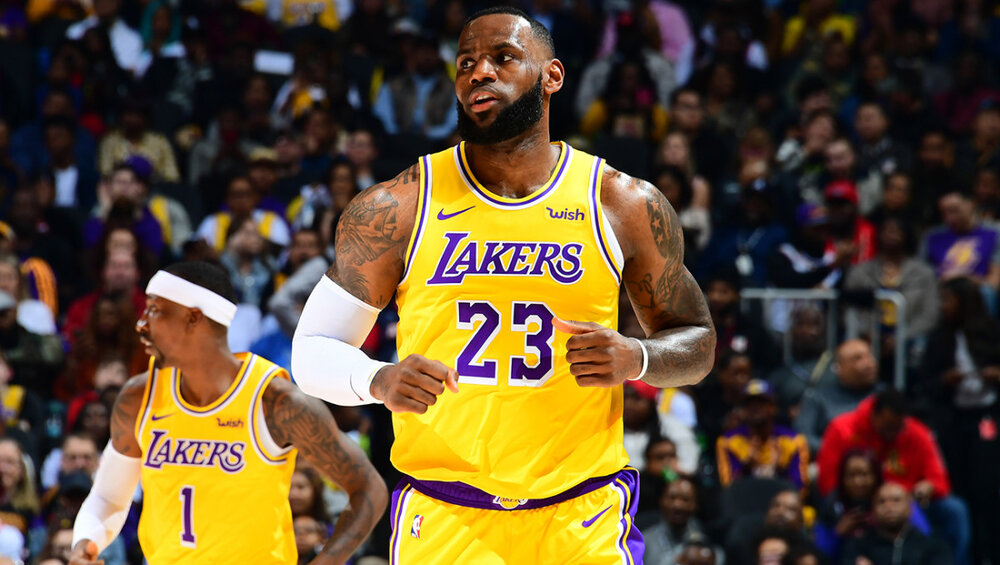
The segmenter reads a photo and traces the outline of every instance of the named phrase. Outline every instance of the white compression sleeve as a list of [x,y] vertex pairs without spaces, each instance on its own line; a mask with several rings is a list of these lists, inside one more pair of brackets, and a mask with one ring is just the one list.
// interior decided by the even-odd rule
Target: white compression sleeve
[[141,459],[126,456],[118,452],[109,441],[104,451],[94,481],[93,487],[81,507],[74,524],[73,533],[73,546],[83,539],[89,539],[97,544],[99,551],[103,551],[118,534],[126,520],[141,472]]
[[312,291],[304,307],[293,338],[291,361],[293,378],[303,392],[331,403],[344,406],[379,403],[370,393],[370,383],[376,372],[388,364],[371,359],[359,349],[375,324],[380,309],[369,305],[349,293],[325,275]]

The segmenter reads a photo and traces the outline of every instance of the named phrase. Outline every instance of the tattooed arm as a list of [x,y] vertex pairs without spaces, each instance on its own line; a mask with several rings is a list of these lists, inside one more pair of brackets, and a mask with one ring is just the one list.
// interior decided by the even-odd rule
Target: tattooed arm
[[134,376],[128,380],[119,393],[114,405],[111,416],[111,443],[118,452],[126,456],[136,458],[141,457],[141,451],[135,433],[135,427],[139,416],[139,410],[143,400],[148,375],[144,373]]
[[683,264],[683,237],[677,217],[666,198],[650,184],[606,167],[602,181],[602,204],[620,244],[625,258],[623,282],[648,339],[641,341],[624,337],[618,332],[591,322],[554,320],[555,328],[572,335],[567,342],[567,358],[571,372],[581,386],[607,387],[620,385],[624,380],[636,378],[642,373],[643,347],[647,353],[648,367],[641,380],[657,387],[676,387],[698,382],[710,371],[714,359],[715,333],[703,293]]
[[658,387],[672,387],[698,383],[713,367],[716,335],[704,295],[697,283],[683,264],[684,252],[683,234],[677,215],[663,194],[649,183],[607,167],[602,182],[602,203],[620,243],[626,260],[623,275],[623,281],[640,323],[648,337],[643,343],[648,351],[648,370],[643,381]]
[[387,489],[382,479],[357,445],[340,432],[330,412],[323,403],[302,393],[295,385],[284,379],[276,378],[271,381],[263,396],[263,409],[269,432],[275,442],[281,446],[292,445],[324,475],[334,481],[348,493],[350,500],[348,508],[340,515],[334,532],[313,564],[326,563],[344,563],[368,536],[385,510],[387,502]]
[[358,348],[375,323],[378,311],[389,303],[403,274],[406,248],[414,225],[420,182],[419,167],[414,165],[390,181],[376,185],[360,194],[345,209],[338,226],[335,245],[335,262],[313,291],[303,310],[293,339],[292,368],[299,386],[309,394],[340,405],[382,402],[390,411],[425,413],[447,386],[457,392],[457,372],[441,363],[416,354],[410,355],[396,365],[385,365],[369,359]]

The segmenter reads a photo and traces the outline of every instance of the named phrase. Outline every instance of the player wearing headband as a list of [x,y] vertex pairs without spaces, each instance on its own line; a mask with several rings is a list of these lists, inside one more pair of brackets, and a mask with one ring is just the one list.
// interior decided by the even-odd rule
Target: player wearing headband
[[100,563],[96,556],[118,534],[126,518],[137,483],[142,479],[143,509],[139,525],[139,542],[150,565],[185,563],[297,563],[297,554],[288,499],[290,480],[298,453],[348,492],[351,504],[338,520],[336,530],[313,564],[344,563],[371,531],[388,501],[384,483],[361,450],[340,432],[325,405],[299,392],[283,369],[258,356],[248,353],[232,354],[227,344],[227,330],[236,311],[234,290],[225,272],[207,262],[179,263],[156,273],[147,286],[147,306],[135,327],[151,359],[149,372],[132,378],[119,394],[112,416],[112,438],[104,452],[92,490],[80,510],[74,528],[73,564]]

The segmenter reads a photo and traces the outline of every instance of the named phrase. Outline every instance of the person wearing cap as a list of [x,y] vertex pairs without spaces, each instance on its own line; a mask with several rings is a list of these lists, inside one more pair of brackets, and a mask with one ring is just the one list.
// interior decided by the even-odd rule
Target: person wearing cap
[[822,206],[811,203],[802,203],[796,210],[795,219],[798,230],[790,241],[780,245],[771,259],[770,266],[771,280],[780,288],[834,288],[841,279],[844,268],[849,266],[854,250],[846,245],[833,243],[830,238],[829,221],[826,209]]
[[[284,217],[287,209],[287,204],[293,195],[283,193],[292,191],[290,190],[278,194],[279,182],[279,173],[278,153],[270,147],[256,147],[249,155],[246,174],[255,193],[259,199],[258,208],[271,211]],[[291,183],[282,183],[290,187]]]
[[163,230],[159,221],[146,204],[145,184],[139,180],[141,176],[149,172],[149,162],[144,159],[132,159],[116,164],[99,187],[98,202],[83,226],[83,239],[85,247],[91,248],[100,241],[109,223],[120,225],[124,224],[134,232],[141,245],[157,256],[162,252],[165,246]]
[[72,565],[96,564],[97,554],[117,536],[127,517],[133,493],[141,477],[144,493],[138,540],[150,565],[184,562],[296,562],[296,549],[288,494],[296,460],[299,454],[346,491],[350,501],[334,533],[312,564],[344,563],[363,542],[383,512],[388,498],[384,483],[361,449],[340,432],[325,404],[302,393],[290,380],[288,373],[264,358],[248,353],[232,354],[226,337],[236,311],[236,293],[224,270],[206,262],[178,263],[156,273],[146,287],[147,307],[135,328],[151,358],[148,372],[130,378],[119,395],[112,416],[111,440],[104,451],[89,494],[81,507],[74,526]]
[[717,442],[717,460],[720,483],[725,487],[742,478],[752,477],[785,479],[798,489],[804,489],[808,483],[809,450],[805,437],[792,429],[776,423],[778,405],[773,388],[768,382],[760,379],[752,379],[745,385],[743,402],[744,423],[720,437]]
[[843,179],[830,182],[824,189],[824,196],[829,216],[834,245],[850,245],[854,247],[851,259],[851,264],[856,264],[870,260],[875,256],[877,239],[875,227],[867,220],[859,214],[858,206],[859,198],[856,185],[853,181]]

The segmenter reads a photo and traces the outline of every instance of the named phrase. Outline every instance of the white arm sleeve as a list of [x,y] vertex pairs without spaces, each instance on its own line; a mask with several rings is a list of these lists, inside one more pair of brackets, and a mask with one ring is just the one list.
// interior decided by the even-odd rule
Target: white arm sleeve
[[120,453],[108,442],[100,462],[91,491],[83,503],[75,521],[73,531],[73,546],[85,539],[93,541],[97,544],[99,552],[104,550],[119,533],[127,518],[133,495],[140,478],[141,466],[141,459],[129,457]]
[[388,364],[371,359],[359,349],[375,324],[380,309],[367,304],[349,293],[327,276],[323,276],[311,293],[304,307],[293,338],[291,361],[293,379],[303,392],[331,403],[344,406],[379,403],[370,393],[370,384],[377,371]]

